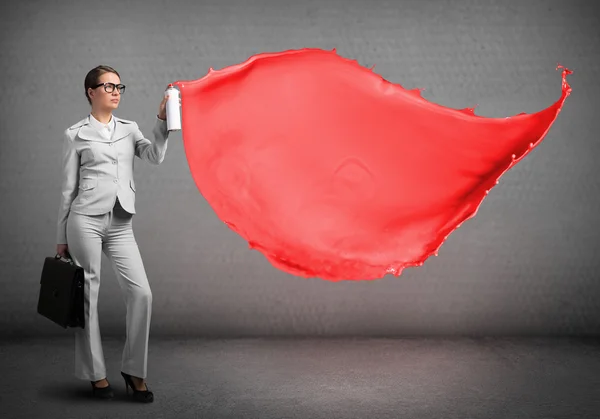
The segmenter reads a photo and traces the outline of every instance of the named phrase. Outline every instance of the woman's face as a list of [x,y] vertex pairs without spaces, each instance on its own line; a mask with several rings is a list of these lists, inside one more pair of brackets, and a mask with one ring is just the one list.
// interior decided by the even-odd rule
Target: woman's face
[[[116,88],[110,93],[106,93],[104,86],[100,86],[93,89],[92,88],[88,89],[88,94],[92,102],[92,107],[98,109],[113,110],[118,108],[121,96],[119,92]],[[119,76],[111,72],[105,72],[99,78],[97,84],[104,83],[112,83],[116,85],[121,83]]]

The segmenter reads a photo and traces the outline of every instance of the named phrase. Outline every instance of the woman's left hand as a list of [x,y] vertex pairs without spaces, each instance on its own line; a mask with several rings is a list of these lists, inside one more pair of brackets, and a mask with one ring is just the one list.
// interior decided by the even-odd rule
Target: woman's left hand
[[[165,95],[162,100],[159,106],[159,111],[157,115],[159,119],[165,120],[167,119],[166,112],[166,105],[168,98],[169,97]],[[181,98],[179,98],[179,105],[181,105]]]
[[167,119],[166,112],[166,105],[168,98],[166,95],[162,100],[159,106],[159,111],[157,117],[160,119],[165,120]]

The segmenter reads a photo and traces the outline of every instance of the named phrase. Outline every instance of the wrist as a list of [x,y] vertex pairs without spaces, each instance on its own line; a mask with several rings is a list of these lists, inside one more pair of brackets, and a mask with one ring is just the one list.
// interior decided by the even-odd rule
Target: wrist
[[163,121],[166,121],[167,117],[166,119],[166,114],[164,118],[161,118],[161,116],[157,114],[157,118]]

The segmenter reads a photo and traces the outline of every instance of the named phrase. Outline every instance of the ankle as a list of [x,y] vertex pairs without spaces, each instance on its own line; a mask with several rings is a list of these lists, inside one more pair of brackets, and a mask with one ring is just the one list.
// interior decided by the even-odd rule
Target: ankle
[[97,388],[104,388],[108,386],[109,384],[106,378],[99,380],[93,382],[93,386]]

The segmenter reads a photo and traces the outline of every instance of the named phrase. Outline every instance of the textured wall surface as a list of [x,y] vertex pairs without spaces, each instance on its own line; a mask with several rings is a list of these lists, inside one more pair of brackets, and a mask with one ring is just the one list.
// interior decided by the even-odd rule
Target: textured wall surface
[[[100,63],[116,67],[128,89],[116,115],[137,121],[148,138],[164,87],[173,80],[201,78],[211,66],[217,69],[244,61],[254,53],[308,47],[337,48],[339,54],[371,67],[385,78],[409,88],[425,88],[424,98],[456,109],[478,104],[477,115],[500,117],[541,110],[560,98],[560,79],[557,62],[575,71],[569,78],[573,92],[544,142],[502,178],[482,205],[476,217],[465,223],[423,267],[406,269],[403,275],[370,282],[329,282],[295,277],[277,270],[219,220],[198,191],[190,175],[179,132],[171,135],[165,163],[156,167],[137,160],[135,168],[138,209],[133,224],[154,295],[152,334],[217,335],[282,335],[519,334],[596,334],[600,333],[599,228],[600,187],[598,161],[600,144],[595,130],[598,118],[600,38],[598,6],[592,1],[397,0],[335,0],[63,1],[14,1],[0,6],[0,71],[3,86],[0,101],[0,162],[1,230],[0,329],[3,336],[67,333],[35,313],[43,258],[55,254],[55,231],[60,191],[61,131],[88,114],[83,85],[86,72]],[[125,308],[110,261],[104,255],[99,312],[103,335],[124,333]]]

